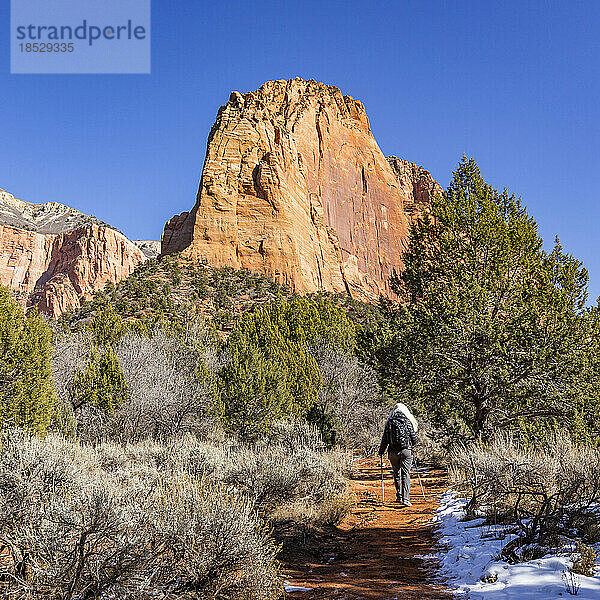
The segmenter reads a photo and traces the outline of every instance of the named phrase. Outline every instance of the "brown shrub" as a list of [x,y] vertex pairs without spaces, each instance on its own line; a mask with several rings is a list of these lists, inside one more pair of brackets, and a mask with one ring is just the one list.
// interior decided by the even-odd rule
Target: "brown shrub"
[[577,541],[572,556],[573,563],[571,569],[572,572],[589,577],[593,577],[597,569],[596,561],[600,556],[600,552],[592,547]]
[[532,544],[559,545],[564,537],[591,535],[590,522],[597,522],[600,499],[600,451],[591,447],[577,446],[564,436],[552,436],[544,446],[535,448],[523,446],[507,435],[494,437],[488,444],[476,444],[455,449],[452,455],[451,474],[456,485],[470,495],[466,516],[487,516],[490,521],[511,521],[520,536],[506,546],[503,553],[508,560],[520,560],[519,549]]
[[316,360],[324,382],[319,392],[319,411],[332,421],[336,443],[345,448],[358,451],[366,455],[373,454],[379,445],[382,425],[389,412],[382,407],[381,392],[375,371],[354,356],[338,348],[334,347],[325,342],[309,346],[309,352]]

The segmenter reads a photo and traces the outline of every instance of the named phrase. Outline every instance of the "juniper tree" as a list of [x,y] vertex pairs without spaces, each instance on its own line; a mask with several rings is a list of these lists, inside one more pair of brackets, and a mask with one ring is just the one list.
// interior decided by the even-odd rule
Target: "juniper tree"
[[88,341],[89,348],[86,361],[74,374],[69,387],[69,394],[73,407],[76,412],[87,405],[102,410],[105,414],[110,414],[128,398],[129,390],[122,370],[114,350],[114,346],[123,336],[127,331],[126,325],[121,317],[103,296],[99,301],[98,309],[94,317],[86,328],[90,335]]
[[7,424],[22,426],[38,433],[44,433],[52,418],[55,401],[55,397],[52,385],[51,358],[52,354],[50,329],[45,321],[34,311],[26,315],[22,307],[12,298],[8,289],[0,286],[0,426]]
[[86,405],[102,409],[106,413],[110,414],[128,398],[129,390],[125,378],[116,355],[111,346],[100,349],[93,347],[91,351],[87,363],[75,373],[72,385],[72,396],[74,404],[73,409],[77,410]]
[[468,431],[477,438],[493,428],[519,428],[531,431],[538,425],[545,426],[559,419],[574,418],[581,399],[581,385],[591,341],[585,308],[588,276],[580,261],[564,253],[557,239],[552,253],[545,252],[534,220],[517,197],[486,184],[474,159],[462,159],[446,192],[432,202],[431,211],[418,219],[411,229],[404,271],[392,278],[392,286],[405,303],[394,316],[394,331],[378,352],[379,366],[391,394],[412,396],[437,424],[462,435]]
[[289,301],[273,302],[254,312],[246,315],[238,322],[227,343],[226,350],[229,360],[219,375],[220,398],[219,414],[226,427],[250,435],[264,431],[276,420],[291,417],[306,417],[317,401],[322,380],[316,361],[307,351],[307,344],[316,343],[324,340],[350,351],[354,348],[356,335],[354,326],[344,312],[334,307],[329,301],[321,299],[313,300],[295,298]]
[[99,307],[94,317],[89,324],[88,327],[92,335],[93,342],[97,345],[102,346],[114,346],[123,336],[126,332],[127,328],[121,316],[115,310],[108,300],[104,299],[98,301]]

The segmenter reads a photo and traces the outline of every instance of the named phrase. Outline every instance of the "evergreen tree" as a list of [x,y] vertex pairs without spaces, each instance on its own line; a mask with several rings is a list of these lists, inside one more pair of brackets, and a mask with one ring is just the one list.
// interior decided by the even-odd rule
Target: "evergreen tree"
[[113,346],[127,332],[127,328],[122,318],[115,310],[110,302],[104,297],[100,297],[98,310],[89,325],[95,344],[99,346]]
[[87,327],[91,334],[90,351],[86,364],[75,373],[71,387],[72,406],[75,411],[86,405],[93,406],[101,409],[109,415],[128,398],[129,390],[113,347],[127,331],[127,326],[120,315],[115,311],[113,305],[109,301],[109,296],[114,293],[110,286],[96,298],[97,304],[96,314]]
[[481,436],[493,428],[518,428],[533,435],[559,421],[571,426],[580,405],[586,358],[590,351],[590,338],[585,306],[587,295],[587,273],[580,262],[563,252],[558,240],[551,254],[544,252],[535,221],[515,196],[494,189],[484,181],[474,160],[463,158],[446,193],[432,202],[431,213],[419,218],[411,230],[404,271],[392,279],[392,287],[406,303],[393,317],[393,332],[377,352],[378,363],[389,392],[400,397],[410,396],[439,425],[452,434]]
[[335,308],[327,299],[317,299],[295,298],[289,301],[274,302],[244,317],[238,322],[227,343],[228,364],[221,370],[219,413],[225,426],[248,435],[265,431],[275,420],[291,417],[306,417],[316,402],[321,384],[321,376],[316,362],[306,349],[308,343],[326,341],[351,351],[355,345],[356,334],[354,326],[343,311]]
[[52,384],[51,357],[52,353],[50,329],[44,320],[35,312],[26,315],[20,305],[12,298],[8,289],[0,286],[0,422],[1,426],[12,425],[22,426],[38,433],[44,433],[52,418],[55,400]]
[[74,407],[75,411],[85,405],[90,405],[101,409],[109,414],[117,408],[127,399],[129,390],[117,358],[112,347],[108,346],[103,351],[93,347],[86,365],[75,374],[72,386],[73,390]]

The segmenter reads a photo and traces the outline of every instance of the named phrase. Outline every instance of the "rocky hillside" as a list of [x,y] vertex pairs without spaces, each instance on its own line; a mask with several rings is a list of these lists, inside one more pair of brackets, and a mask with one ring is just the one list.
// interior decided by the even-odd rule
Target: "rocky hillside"
[[[235,270],[230,267],[215,267],[178,255],[167,255],[141,263],[128,277],[114,285],[109,284],[77,309],[61,315],[60,323],[74,330],[84,326],[108,303],[116,313],[132,326],[142,325],[150,329],[160,324],[170,330],[187,327],[198,319],[213,328],[222,338],[226,338],[238,320],[245,314],[274,301],[291,298],[295,295],[286,285],[281,285],[264,275],[244,270]],[[345,311],[351,320],[362,325],[378,323],[382,313],[379,305],[354,299],[345,293],[318,293],[309,297],[326,298],[335,306]]]
[[201,317],[210,321],[218,332],[225,336],[240,316],[268,302],[290,295],[290,290],[263,275],[243,270],[236,271],[229,267],[217,268],[177,255],[148,260],[140,265],[126,278],[115,285],[109,285],[95,295],[91,301],[84,302],[79,309],[63,315],[61,320],[73,328],[88,321],[95,315],[98,308],[108,302],[124,320],[152,327],[157,324],[172,326],[183,325],[191,318]]
[[77,210],[55,202],[49,202],[42,204],[34,204],[23,201],[0,189],[0,223],[12,227],[44,234],[54,234],[65,233],[86,225],[93,224],[100,226],[108,225],[93,216],[86,215]]
[[118,231],[95,218],[58,203],[32,204],[17,199],[0,189],[0,283],[10,288],[24,305],[37,307],[44,313],[52,317],[56,317],[66,311],[78,308],[83,300],[90,298],[96,290],[103,288],[109,282],[116,283],[129,275],[146,257],[142,250]]
[[388,161],[379,148],[371,132],[364,106],[335,87],[313,81],[295,80],[268,81],[257,91],[243,94],[233,91],[227,104],[221,107],[209,137],[205,161],[196,203],[190,212],[175,216],[166,224],[162,240],[162,254],[181,253],[189,258],[203,260],[214,266],[224,266],[264,273],[302,293],[319,291],[348,292],[355,297],[371,299],[389,292],[389,277],[393,270],[403,267],[401,257],[411,219],[416,209],[428,203],[432,193],[441,190],[425,169],[394,157]]

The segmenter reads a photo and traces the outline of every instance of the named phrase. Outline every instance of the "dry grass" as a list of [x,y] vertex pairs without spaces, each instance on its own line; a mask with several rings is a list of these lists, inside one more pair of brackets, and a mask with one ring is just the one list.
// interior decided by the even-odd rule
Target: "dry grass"
[[344,454],[324,451],[316,433],[306,426],[281,425],[273,439],[251,446],[230,440],[201,441],[189,434],[166,444],[148,440],[134,444],[103,443],[94,447],[69,441],[54,434],[42,441],[16,429],[5,435],[0,453],[0,543],[7,548],[12,560],[3,575],[7,597],[28,598],[96,598],[106,595],[124,599],[169,598],[211,598],[255,600],[278,598],[281,592],[276,543],[267,528],[294,517],[307,526],[321,526],[338,522],[348,509],[344,472],[349,467]]
[[543,447],[523,447],[508,435],[496,437],[487,444],[476,444],[453,451],[451,472],[455,485],[470,495],[467,516],[486,516],[489,522],[512,524],[519,537],[505,547],[503,553],[506,559],[521,560],[520,549],[537,544],[544,546],[559,546],[566,539],[584,537],[592,543],[598,532],[597,524],[600,508],[600,450],[576,445],[564,436],[552,436]]

